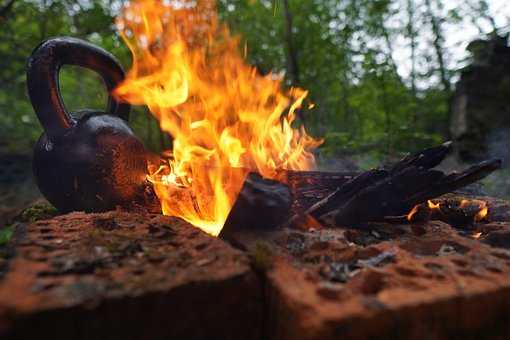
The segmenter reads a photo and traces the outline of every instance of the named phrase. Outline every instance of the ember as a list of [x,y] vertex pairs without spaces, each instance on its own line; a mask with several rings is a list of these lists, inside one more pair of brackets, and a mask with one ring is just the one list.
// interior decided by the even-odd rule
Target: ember
[[419,204],[413,207],[407,216],[407,220],[412,223],[423,222],[435,219],[444,221],[453,225],[457,225],[470,224],[483,221],[488,216],[488,209],[486,201],[475,199],[449,200],[447,199],[436,203],[430,200],[428,200],[426,204]]
[[[179,2],[179,6],[159,1],[130,1],[117,20],[117,26],[133,55],[133,66],[125,82],[114,91],[117,97],[134,104],[145,104],[158,119],[163,130],[173,136],[173,149],[167,152],[168,159],[163,165],[153,164],[149,167],[150,177],[162,205],[164,214],[180,217],[211,234],[218,235],[237,196],[247,173],[239,168],[255,170],[267,178],[275,178],[279,169],[305,170],[314,168],[314,158],[311,152],[321,142],[309,136],[304,130],[291,127],[308,93],[295,87],[285,94],[280,88],[281,79],[274,74],[262,76],[241,57],[238,38],[232,36],[226,27],[218,23],[215,4],[212,0]],[[183,187],[190,193],[182,194]],[[187,199],[175,199],[184,195]]]

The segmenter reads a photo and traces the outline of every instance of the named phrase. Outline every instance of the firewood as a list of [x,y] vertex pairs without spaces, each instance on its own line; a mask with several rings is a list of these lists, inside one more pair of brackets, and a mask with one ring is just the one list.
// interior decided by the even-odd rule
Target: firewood
[[397,216],[405,214],[414,206],[427,200],[458,189],[482,179],[501,167],[501,160],[492,160],[479,163],[462,172],[448,174],[432,168],[438,165],[446,156],[451,149],[451,143],[446,143],[440,146],[427,149],[421,152],[404,158],[388,170],[382,169],[374,169],[361,174],[344,184],[333,197],[329,199],[328,204],[323,205],[312,215],[329,225],[355,225],[366,222],[384,220],[384,216]]
[[247,177],[232,209],[219,236],[220,238],[229,239],[229,234],[238,229],[273,229],[288,220],[292,203],[292,196],[290,188],[287,185],[277,181],[266,179],[256,173],[250,173]]

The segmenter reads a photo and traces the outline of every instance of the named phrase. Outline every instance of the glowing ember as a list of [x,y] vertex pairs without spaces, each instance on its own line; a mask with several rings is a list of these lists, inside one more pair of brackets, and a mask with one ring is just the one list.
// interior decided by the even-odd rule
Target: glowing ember
[[415,216],[417,212],[418,213],[420,205],[415,205],[411,211],[409,212],[407,216],[407,220],[411,222],[412,221],[414,216]]
[[430,200],[429,201],[428,199],[427,204],[430,210],[439,209],[440,211],[440,205],[439,203],[435,203]]
[[472,238],[474,239],[478,239],[482,236],[482,232],[478,232],[473,234],[472,233]]
[[218,23],[214,0],[178,1],[137,0],[128,3],[117,20],[118,29],[133,55],[133,65],[124,83],[114,91],[116,96],[133,104],[145,104],[159,121],[162,129],[173,137],[173,148],[168,154],[166,165],[153,164],[149,168],[149,178],[154,184],[164,214],[180,217],[214,236],[219,233],[241,187],[248,169],[256,170],[265,177],[274,178],[278,169],[306,170],[314,167],[314,158],[311,151],[321,143],[307,135],[304,129],[296,129],[291,126],[308,92],[295,88],[286,93],[281,92],[281,81],[273,74],[262,76],[252,67],[246,64],[239,52],[238,39],[231,36],[227,28]]
[[477,211],[475,215],[474,216],[474,220],[475,222],[479,222],[485,219],[488,213],[488,209],[487,204],[485,201],[479,200],[469,200],[463,199],[460,204],[460,208],[463,209],[471,209]]
[[407,221],[412,222],[421,221],[431,219],[436,219],[445,220],[449,223],[466,223],[479,222],[483,220],[487,217],[488,211],[487,203],[485,201],[473,199],[469,200],[464,199],[459,201],[446,201],[435,203],[429,199],[426,204],[418,204],[407,214]]
[[[407,214],[407,219],[409,222],[413,222],[417,213],[419,213],[422,208],[423,210],[425,206],[421,204],[417,204],[419,205],[414,206],[412,210]],[[436,210],[440,211],[440,205],[439,203],[435,203],[430,200],[427,201],[427,206],[426,206],[429,210],[428,212],[427,210],[427,215],[430,215],[430,211],[432,210]]]
[[475,215],[475,221],[481,221],[485,219],[488,213],[488,208],[489,207],[485,206]]

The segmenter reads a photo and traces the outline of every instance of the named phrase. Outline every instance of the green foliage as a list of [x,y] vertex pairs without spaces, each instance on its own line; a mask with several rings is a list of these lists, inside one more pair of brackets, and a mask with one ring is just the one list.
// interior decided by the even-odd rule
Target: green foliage
[[[407,9],[399,7],[404,1],[390,0],[217,0],[220,17],[242,41],[241,48],[246,47],[248,61],[264,74],[271,71],[285,75],[284,86],[299,86],[309,90],[310,101],[316,104],[314,109],[303,109],[306,127],[312,134],[324,137],[326,141],[319,152],[326,157],[364,153],[379,157],[389,157],[428,146],[448,138],[448,108],[449,90],[437,80],[440,69],[432,41],[428,42],[430,51],[422,51],[416,58],[425,72],[416,72],[404,78],[399,74],[393,58],[394,40],[404,34],[406,39],[419,38],[420,30],[431,25],[423,1],[411,0],[406,3],[414,4],[416,18],[399,26],[388,25],[389,19],[397,16],[406,20]],[[108,50],[119,58],[126,68],[130,65],[130,53],[115,32],[114,15],[121,1],[113,0],[63,1],[45,0],[18,0],[4,17],[0,18],[0,147],[18,150],[28,150],[42,131],[25,92],[25,63],[33,48],[46,38],[59,35],[70,35],[88,40]],[[61,86],[66,107],[72,111],[88,108],[103,110],[108,97],[96,74],[73,67],[65,67],[60,74]],[[159,131],[158,124],[146,109],[138,106],[131,115],[131,125],[151,150],[159,151],[170,146],[170,139]],[[437,23],[458,24],[466,15],[488,17],[487,1],[471,1],[473,8],[469,13],[452,8],[446,16],[439,11],[432,13]],[[289,41],[294,46],[299,72],[299,83],[289,72]],[[456,69],[445,69],[443,73],[449,79],[455,75]],[[434,8],[441,8],[442,0],[430,0]],[[291,35],[288,35],[289,15],[292,19]],[[416,89],[416,81],[425,84]],[[447,51],[439,50],[439,54],[447,55]]]
[[21,217],[21,221],[26,222],[33,222],[44,219],[48,219],[57,215],[58,213],[57,209],[51,205],[46,203],[40,203],[26,209],[22,212]]
[[[68,35],[88,40],[106,49],[116,56],[127,69],[130,63],[130,55],[127,48],[116,34],[114,26],[114,16],[108,4],[114,3],[100,0],[81,2],[69,0],[62,1],[40,0],[17,0],[5,18],[0,17],[0,86],[0,148],[15,152],[28,152],[42,132],[41,127],[26,95],[25,84],[25,66],[27,58],[35,47],[44,39],[54,36]],[[75,67],[64,67],[60,73],[60,84],[64,101],[67,109],[72,112],[87,108],[103,111],[106,107],[107,93],[99,77],[94,72]],[[131,125],[137,134],[144,140],[150,149],[157,151],[169,145],[169,138],[160,133],[157,123],[144,108],[134,108],[131,117]]]
[[13,226],[7,226],[0,230],[0,246],[3,246],[7,244],[13,236],[15,227]]

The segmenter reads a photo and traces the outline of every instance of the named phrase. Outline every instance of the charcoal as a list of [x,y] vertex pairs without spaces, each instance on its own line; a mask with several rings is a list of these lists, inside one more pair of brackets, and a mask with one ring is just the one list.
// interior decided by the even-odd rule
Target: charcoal
[[286,222],[289,218],[293,199],[289,186],[280,182],[274,180],[266,179],[256,173],[249,173],[219,236],[220,238],[228,240],[232,233],[238,230],[244,229],[257,230],[271,230]]
[[387,216],[398,216],[405,215],[416,205],[449,192],[452,192],[482,179],[501,167],[501,160],[488,160],[475,165],[459,173],[446,174],[433,168],[439,164],[451,150],[451,143],[445,143],[439,146],[427,149],[411,156],[407,156],[388,169],[374,169],[364,172],[341,185],[334,194],[310,213],[317,219],[326,225],[335,226],[341,225],[348,226],[357,226],[367,222],[383,221]]

